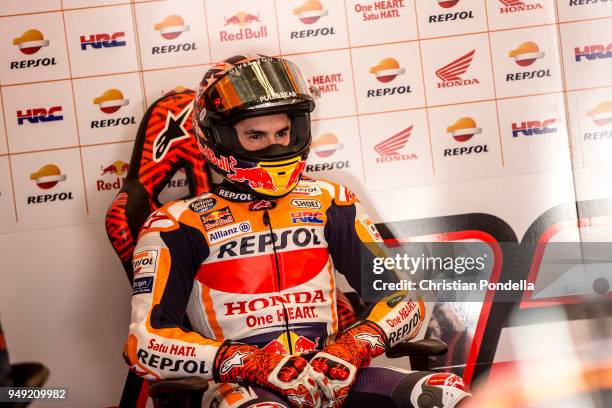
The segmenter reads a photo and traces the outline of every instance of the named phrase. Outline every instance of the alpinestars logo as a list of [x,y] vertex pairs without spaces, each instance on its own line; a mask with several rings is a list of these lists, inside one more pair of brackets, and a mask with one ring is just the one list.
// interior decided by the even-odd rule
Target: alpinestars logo
[[409,160],[418,158],[416,154],[412,153],[408,154],[400,154],[399,152],[406,144],[412,132],[413,127],[412,125],[407,128],[402,130],[374,146],[374,150],[381,156],[376,158],[376,163],[381,163],[385,162]]
[[536,10],[537,9],[543,9],[543,6],[541,4],[537,3],[534,4],[530,2],[526,3],[520,0],[498,0],[506,7],[502,7],[499,9],[501,14],[516,12]]
[[470,79],[465,79],[461,78],[461,75],[465,74],[470,66],[475,54],[475,50],[473,50],[446,65],[436,71],[436,76],[443,81],[437,84],[438,88],[443,88],[468,85],[479,84],[479,82],[476,78]]
[[193,104],[189,104],[176,116],[169,110],[164,129],[157,135],[153,144],[153,158],[155,162],[161,161],[165,156],[173,143],[179,140],[190,137],[190,133],[185,130],[184,126],[193,108]]

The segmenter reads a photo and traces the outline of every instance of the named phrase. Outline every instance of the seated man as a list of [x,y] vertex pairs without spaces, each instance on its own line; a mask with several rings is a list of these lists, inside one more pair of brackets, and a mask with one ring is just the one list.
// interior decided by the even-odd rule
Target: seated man
[[[213,381],[204,396],[202,407],[341,407],[359,407],[378,402],[380,407],[452,407],[469,395],[463,381],[455,375],[367,367],[372,359],[390,347],[417,334],[425,317],[424,303],[406,293],[394,294],[373,305],[368,316],[339,333],[334,270],[341,272],[355,289],[361,290],[362,254],[369,254],[366,244],[380,241],[380,235],[351,191],[343,186],[324,181],[301,179],[311,140],[310,113],[314,108],[313,96],[295,64],[283,59],[259,56],[237,56],[216,64],[202,79],[194,103],[194,128],[201,151],[219,180],[213,191],[191,199],[169,203],[151,215],[144,225],[134,252],[134,283],[130,332],[124,352],[133,371],[149,380],[196,376]],[[396,321],[393,329],[385,321]]]

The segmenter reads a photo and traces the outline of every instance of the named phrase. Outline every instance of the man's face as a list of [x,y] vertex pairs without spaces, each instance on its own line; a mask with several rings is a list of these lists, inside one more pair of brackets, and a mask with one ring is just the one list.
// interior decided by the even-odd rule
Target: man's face
[[291,120],[287,114],[275,114],[273,115],[261,116],[245,119],[239,122],[234,125],[240,143],[245,150],[250,151],[254,151],[263,149],[273,144],[279,144],[286,147],[290,141]]

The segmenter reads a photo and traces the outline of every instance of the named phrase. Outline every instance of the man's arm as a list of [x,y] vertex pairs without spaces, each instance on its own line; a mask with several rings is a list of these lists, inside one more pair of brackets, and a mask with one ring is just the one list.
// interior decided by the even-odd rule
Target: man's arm
[[215,354],[222,343],[206,337],[185,327],[185,314],[196,274],[201,263],[208,255],[208,249],[198,230],[177,221],[165,211],[161,210],[151,215],[145,225],[149,225],[140,235],[133,257],[134,275],[131,322],[128,339],[125,346],[124,353],[132,370],[142,377],[152,380],[190,376],[197,376],[207,379],[212,379],[212,370]]

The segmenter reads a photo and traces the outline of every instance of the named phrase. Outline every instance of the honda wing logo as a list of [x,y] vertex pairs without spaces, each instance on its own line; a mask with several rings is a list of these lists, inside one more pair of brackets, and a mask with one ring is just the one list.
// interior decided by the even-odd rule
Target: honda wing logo
[[472,50],[463,56],[448,64],[441,68],[436,71],[436,75],[442,80],[446,82],[453,81],[461,80],[460,74],[461,76],[466,72],[470,65],[472,61],[474,56],[475,50]]
[[402,149],[406,144],[412,132],[413,126],[410,126],[387,139],[380,143],[374,146],[374,150],[382,156],[392,156],[399,155],[398,150]]
[[506,6],[514,6],[525,5],[525,3],[523,1],[519,0],[500,0],[500,2]]
[[184,125],[189,115],[192,111],[193,105],[189,104],[176,116],[169,110],[164,129],[157,135],[153,144],[153,158],[156,163],[163,159],[174,142],[191,136],[185,129]]

